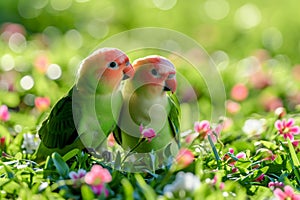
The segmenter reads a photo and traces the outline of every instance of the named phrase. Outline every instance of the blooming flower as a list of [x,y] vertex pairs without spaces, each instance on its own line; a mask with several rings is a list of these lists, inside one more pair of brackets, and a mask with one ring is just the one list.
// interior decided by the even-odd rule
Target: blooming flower
[[203,139],[204,139],[211,130],[209,121],[205,120],[201,121],[200,122],[198,121],[194,123],[194,130],[198,133],[199,133],[200,138]]
[[191,164],[193,162],[194,158],[194,154],[189,149],[183,148],[181,149],[180,149],[177,155],[175,161],[176,159],[177,166],[180,168],[184,168]]
[[9,120],[10,116],[10,114],[8,110],[8,107],[6,105],[2,105],[1,107],[0,105],[0,121],[4,121],[4,122]]
[[111,175],[108,170],[99,165],[94,165],[91,169],[91,171],[86,174],[84,179],[87,184],[91,185],[91,187],[95,194],[99,195],[103,193],[104,191],[105,195],[108,195],[108,191],[105,190],[104,184],[110,182],[112,179]]
[[244,125],[242,129],[245,133],[251,136],[259,135],[265,131],[265,120],[263,119],[250,119],[246,120]]
[[149,141],[147,142],[151,142],[153,138],[157,136],[157,135],[154,129],[150,128],[144,128],[142,124],[141,124],[139,128],[140,132],[144,138],[145,138]]
[[26,153],[32,154],[34,150],[36,150],[38,147],[40,143],[40,139],[39,139],[38,135],[34,135],[30,133],[25,133],[23,136],[23,142],[21,147],[25,149]]
[[172,183],[165,186],[163,190],[163,193],[170,198],[172,198],[181,191],[185,191],[191,193],[192,193],[197,189],[200,187],[201,183],[198,177],[193,174],[190,172],[184,173],[186,172],[179,171],[181,172],[177,173],[176,178]]
[[[231,159],[230,153],[232,155],[234,155],[234,149],[230,148],[229,149],[228,153],[225,154],[222,159],[225,161],[227,161],[228,165],[232,167],[232,171],[233,173],[238,171],[239,170],[235,167],[234,167],[236,163],[236,159],[235,161],[232,157]],[[240,152],[234,156],[238,159],[244,159],[246,158],[246,154],[244,152]]]
[[107,139],[107,142],[108,146],[113,147],[114,146],[116,142],[115,139],[113,135],[113,133],[109,134],[109,135]]
[[287,120],[289,121],[283,120],[278,120],[275,122],[275,126],[280,134],[282,134],[285,139],[289,138],[292,141],[294,141],[294,135],[296,135],[300,133],[300,129],[299,126],[294,126],[295,121],[293,120],[295,119],[291,118]]
[[232,88],[231,93],[231,98],[237,101],[241,101],[245,100],[248,96],[248,91],[247,87],[243,84],[239,83],[240,84],[237,84]]
[[82,178],[86,175],[86,170],[83,169],[79,169],[78,172],[72,171],[69,173],[69,177],[73,180],[78,180]]
[[278,187],[283,188],[284,187],[284,183],[276,181],[274,182],[272,182],[272,181],[268,183],[268,187],[273,190]]
[[79,169],[78,172],[72,171],[69,173],[69,177],[74,181],[74,183],[73,187],[75,188],[79,188],[81,184],[81,180],[85,177],[86,173],[87,172],[83,169]]
[[284,187],[284,191],[283,192],[280,188],[276,188],[274,191],[274,195],[278,198],[276,199],[283,200],[300,200],[300,196],[299,194],[295,194],[293,189],[292,187],[287,185],[287,186]]
[[41,112],[45,111],[46,110],[50,107],[50,99],[47,97],[36,97],[35,100],[35,105],[37,109]]

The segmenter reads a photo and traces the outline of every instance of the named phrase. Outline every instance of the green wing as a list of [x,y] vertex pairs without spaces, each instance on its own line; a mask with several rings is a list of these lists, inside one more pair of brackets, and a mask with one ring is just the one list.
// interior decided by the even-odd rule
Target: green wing
[[72,88],[69,93],[64,97],[59,100],[52,109],[47,119],[43,122],[41,127],[38,132],[41,139],[44,145],[49,148],[62,148],[74,142],[78,135],[76,129],[73,119],[72,108]]
[[174,136],[179,147],[180,145],[180,118],[181,114],[179,101],[178,100],[175,94],[169,94],[168,97],[169,102],[170,106],[170,111],[168,116],[168,120],[172,130]]

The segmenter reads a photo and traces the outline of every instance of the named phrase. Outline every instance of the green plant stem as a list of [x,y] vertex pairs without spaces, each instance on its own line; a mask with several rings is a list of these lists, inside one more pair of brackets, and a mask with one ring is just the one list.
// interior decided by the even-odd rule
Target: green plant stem
[[212,140],[210,135],[208,133],[208,139],[213,151],[215,158],[217,162],[218,168],[219,170],[221,168],[221,164],[220,161],[221,160],[216,148]]

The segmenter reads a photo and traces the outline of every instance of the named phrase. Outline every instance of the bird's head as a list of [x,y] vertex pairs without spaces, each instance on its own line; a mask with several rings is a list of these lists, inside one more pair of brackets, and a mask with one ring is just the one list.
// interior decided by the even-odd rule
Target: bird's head
[[85,59],[83,61],[78,72],[78,77],[77,86],[79,89],[83,87],[84,89],[93,90],[99,86],[103,91],[101,92],[110,92],[118,87],[121,81],[134,76],[134,70],[126,54],[120,50],[115,48],[102,48],[97,50]]
[[133,66],[135,70],[135,75],[132,80],[134,83],[135,87],[147,88],[151,89],[152,93],[158,93],[162,94],[166,91],[171,91],[173,94],[176,90],[177,85],[176,76],[176,71],[174,65],[167,59],[161,56],[153,55],[138,59],[133,62]]

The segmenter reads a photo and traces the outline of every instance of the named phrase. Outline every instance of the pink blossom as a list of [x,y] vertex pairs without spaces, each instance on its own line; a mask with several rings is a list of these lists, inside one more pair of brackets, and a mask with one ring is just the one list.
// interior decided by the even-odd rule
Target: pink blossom
[[184,168],[188,166],[193,162],[194,158],[194,154],[189,149],[183,148],[181,149],[180,149],[176,157],[176,162],[178,167],[180,168]]
[[[236,163],[236,159],[235,161],[232,157],[231,159],[230,153],[232,155],[234,155],[234,151],[233,148],[229,148],[229,152],[224,155],[222,159],[225,161],[227,161],[228,165],[232,167],[232,171],[233,173],[238,171],[238,169],[234,167]],[[244,159],[246,158],[246,154],[244,152],[240,152],[234,156],[238,159]]]
[[37,71],[41,73],[41,74],[45,74],[50,63],[48,57],[46,55],[42,54],[40,55],[38,55],[35,60],[34,63],[35,68],[36,66]]
[[300,200],[300,196],[299,194],[295,194],[293,189],[292,187],[287,185],[287,186],[284,187],[284,191],[283,192],[280,188],[276,188],[274,191],[274,195],[278,198],[276,199],[283,200]]
[[275,126],[280,134],[282,134],[285,139],[289,138],[292,141],[294,141],[294,135],[296,135],[300,133],[300,129],[299,126],[294,126],[295,121],[293,120],[295,119],[291,118],[288,121],[284,120],[278,120],[275,122]]
[[270,182],[268,183],[268,187],[273,190],[278,187],[283,188],[284,187],[284,183],[276,181],[274,182]]
[[50,99],[47,97],[36,97],[35,100],[35,105],[37,109],[41,112],[45,111],[46,110],[50,107]]
[[279,119],[285,116],[286,115],[286,111],[285,108],[281,107],[279,107],[275,109],[274,113],[277,117],[278,116]]
[[240,84],[237,84],[232,88],[231,93],[231,98],[237,101],[241,101],[245,100],[248,96],[248,91],[247,87],[243,84],[239,83]]
[[95,186],[105,183],[107,183],[111,181],[112,179],[111,175],[107,169],[102,167],[103,166],[98,165],[94,165],[91,169],[91,171],[86,174],[85,177],[85,182],[90,185]]
[[73,180],[78,180],[82,178],[86,175],[86,171],[83,169],[79,169],[78,172],[72,171],[69,173],[69,177]]
[[105,188],[104,184],[99,184],[101,185],[91,186],[91,187],[93,191],[96,195],[100,195],[104,193],[106,197],[109,195],[109,191]]
[[86,174],[84,178],[85,182],[90,185],[94,193],[98,195],[102,194],[104,192],[105,195],[108,196],[108,190],[106,190],[104,184],[110,182],[112,179],[112,177],[108,170],[99,165],[94,165],[91,169],[91,171]]
[[217,141],[217,137],[218,138],[220,134],[223,129],[224,125],[222,124],[218,124],[218,125],[210,130],[207,135],[210,135],[211,138],[214,143],[218,142]]
[[4,121],[4,122],[9,120],[10,116],[10,114],[8,110],[8,107],[6,105],[2,105],[1,107],[0,105],[0,121]]
[[107,142],[108,146],[113,147],[114,146],[116,142],[115,143],[115,139],[112,132],[111,135],[110,133],[107,139]]
[[148,140],[148,142],[151,142],[153,138],[155,138],[157,135],[154,129],[150,128],[144,128],[142,124],[141,123],[139,130],[140,128],[140,134],[141,132],[142,136]]
[[226,101],[226,108],[227,112],[229,112],[231,114],[235,114],[239,112],[241,108],[240,104],[234,101],[230,100]]
[[199,123],[199,121],[194,123],[194,130],[198,133],[199,133],[200,138],[203,139],[204,139],[211,130],[209,121],[205,120],[201,121]]

